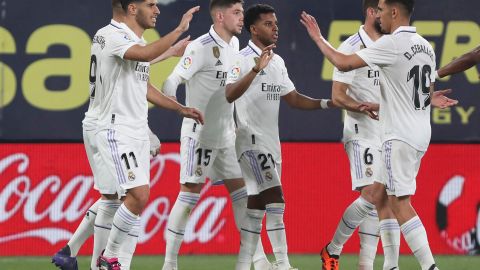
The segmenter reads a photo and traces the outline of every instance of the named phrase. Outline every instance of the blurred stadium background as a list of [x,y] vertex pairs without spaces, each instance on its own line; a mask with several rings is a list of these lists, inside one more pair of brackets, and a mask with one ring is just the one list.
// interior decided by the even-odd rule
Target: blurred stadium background
[[[51,255],[66,243],[89,206],[99,197],[92,189],[93,181],[82,144],[81,121],[88,104],[88,76],[91,38],[97,29],[109,23],[111,13],[110,0],[62,1],[55,0],[33,1],[0,0],[0,270],[23,269],[53,269],[47,256]],[[440,269],[479,269],[480,237],[480,116],[477,106],[480,100],[478,67],[438,82],[437,89],[454,88],[453,96],[461,101],[458,107],[445,110],[432,109],[432,144],[422,162],[414,204],[427,230],[432,250],[438,258]],[[319,269],[319,258],[307,254],[316,254],[330,239],[345,207],[357,196],[350,189],[349,170],[346,156],[340,142],[342,131],[342,112],[338,110],[315,112],[296,111],[282,105],[280,117],[280,133],[283,144],[283,180],[287,202],[286,221],[290,253],[298,255],[291,260],[303,269]],[[307,10],[316,17],[323,32],[334,46],[357,31],[362,21],[361,0],[289,1],[265,0],[276,8],[280,27],[280,38],[276,50],[285,60],[291,78],[299,91],[315,97],[330,97],[332,66],[325,61],[298,21],[301,10]],[[165,249],[164,234],[168,213],[174,202],[178,191],[180,118],[174,113],[152,107],[149,116],[150,126],[163,142],[161,155],[152,160],[152,189],[151,200],[143,216],[143,230],[137,249],[138,255],[162,255]],[[223,187],[207,186],[190,222],[181,253],[191,255],[180,260],[182,269],[196,269],[204,264],[201,269],[233,269],[239,240],[232,217],[228,195]],[[442,66],[480,44],[478,13],[480,2],[473,0],[442,1],[425,0],[417,2],[412,25],[434,45],[438,66]],[[146,40],[154,40],[177,25],[180,15],[191,6],[200,4],[201,10],[192,23],[189,33],[193,39],[207,31],[210,23],[207,0],[159,0],[161,12],[156,29],[145,32]],[[178,60],[170,59],[151,68],[151,81],[160,87]],[[356,235],[345,247],[344,269],[354,269],[359,244]],[[133,269],[159,269],[164,258],[147,256],[134,259]],[[403,241],[401,269],[420,269]],[[90,239],[81,250],[81,255],[88,255],[93,243]],[[240,36],[241,46],[245,45],[248,37],[245,33]],[[246,0],[246,6],[260,2]],[[81,269],[87,269],[87,263],[81,263]],[[181,101],[185,92],[178,90]],[[379,257],[377,267],[381,270]]]

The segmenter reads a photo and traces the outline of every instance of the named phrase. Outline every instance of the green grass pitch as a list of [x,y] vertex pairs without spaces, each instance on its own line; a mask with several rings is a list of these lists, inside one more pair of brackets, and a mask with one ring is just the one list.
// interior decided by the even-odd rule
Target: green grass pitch
[[[183,270],[223,270],[234,269],[236,256],[212,256],[181,256],[179,259],[179,267]],[[57,269],[50,263],[50,257],[0,257],[0,270],[53,270]],[[439,269],[444,270],[470,270],[480,269],[480,256],[435,256]],[[163,256],[140,256],[134,257],[131,270],[160,270],[163,262]],[[320,258],[316,255],[290,255],[291,264],[301,270],[321,269]],[[357,256],[353,255],[342,255],[340,262],[340,269],[345,270],[356,270]],[[402,256],[400,260],[400,269],[409,270],[421,269],[413,256]],[[79,270],[89,270],[89,257],[79,257]],[[376,260],[374,270],[382,269],[383,257],[378,256]]]

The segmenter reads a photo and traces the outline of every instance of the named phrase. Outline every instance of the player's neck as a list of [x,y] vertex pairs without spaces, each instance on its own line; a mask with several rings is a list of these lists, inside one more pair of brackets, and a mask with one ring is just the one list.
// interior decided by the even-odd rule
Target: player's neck
[[214,30],[220,38],[228,44],[229,44],[233,36],[234,35],[219,24],[214,24],[213,28]]
[[410,19],[408,18],[400,18],[392,22],[391,31],[391,33],[395,32],[399,27],[406,26],[410,26]]
[[145,30],[143,27],[138,24],[134,17],[127,17],[124,22],[137,36],[139,38],[141,38],[142,37]]
[[256,38],[252,36],[251,39],[252,42],[261,50],[262,50],[267,46],[265,45]]
[[380,33],[376,30],[374,24],[370,22],[365,22],[364,26],[363,28],[366,33],[372,41],[375,41],[381,37],[381,33]]

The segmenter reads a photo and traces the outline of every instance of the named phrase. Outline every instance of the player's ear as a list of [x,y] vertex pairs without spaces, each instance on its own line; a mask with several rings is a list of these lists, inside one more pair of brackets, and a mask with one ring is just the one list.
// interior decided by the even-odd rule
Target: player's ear
[[128,13],[130,13],[134,15],[136,15],[137,9],[136,3],[130,3],[127,8],[128,9]]

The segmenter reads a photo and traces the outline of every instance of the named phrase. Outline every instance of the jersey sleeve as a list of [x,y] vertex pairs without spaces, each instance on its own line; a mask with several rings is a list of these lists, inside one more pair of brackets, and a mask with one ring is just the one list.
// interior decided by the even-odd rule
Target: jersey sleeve
[[128,34],[124,32],[119,31],[114,33],[109,37],[109,38],[107,42],[107,49],[110,50],[111,54],[115,56],[117,56],[123,59],[124,56],[127,50],[133,46],[139,44],[136,42],[128,36]]
[[281,59],[282,63],[282,69],[281,67],[282,77],[281,91],[279,95],[284,96],[288,94],[292,91],[295,90],[295,87],[293,83],[289,77],[289,75],[283,59]]
[[236,82],[242,78],[248,71],[246,70],[245,59],[239,54],[238,54],[234,57],[234,61],[232,61],[233,64],[229,67],[228,71],[226,85],[231,84]]
[[[348,72],[344,72],[340,71],[335,67],[334,66],[333,77],[332,75],[332,80],[350,85],[353,83],[354,78],[356,74],[356,70],[353,70]],[[353,50],[352,51],[352,47],[347,45],[346,42],[343,42],[338,49],[339,52],[346,54],[352,54]]]
[[184,54],[181,58],[174,70],[175,73],[180,76],[185,80],[188,80],[192,78],[194,74],[198,72],[203,66],[204,61],[202,56],[203,52],[196,46],[195,42],[191,42],[187,47]]
[[396,47],[391,35],[386,35],[377,40],[373,45],[369,47],[355,53],[361,58],[372,68],[375,66],[383,67],[391,65],[395,62],[398,56]]

